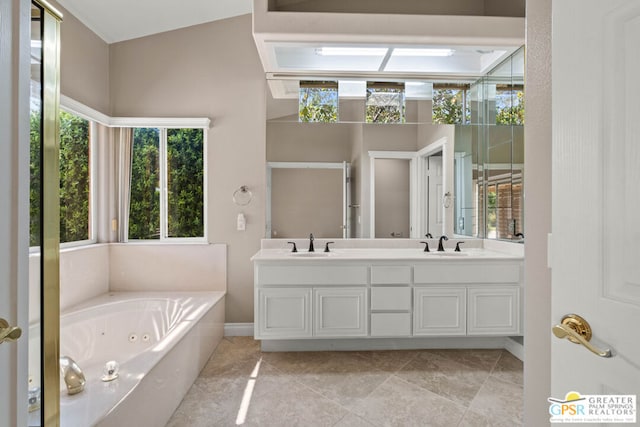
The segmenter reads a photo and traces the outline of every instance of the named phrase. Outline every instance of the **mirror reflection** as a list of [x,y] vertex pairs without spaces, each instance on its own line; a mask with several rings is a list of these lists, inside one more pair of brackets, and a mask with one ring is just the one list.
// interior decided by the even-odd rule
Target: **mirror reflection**
[[516,240],[520,240],[524,224],[522,195],[524,154],[524,52],[520,49],[486,75],[466,81],[448,82],[417,81],[365,82],[354,80],[269,80],[267,119],[267,237],[280,238],[304,237],[311,233],[318,237],[335,238],[421,238],[427,233]]

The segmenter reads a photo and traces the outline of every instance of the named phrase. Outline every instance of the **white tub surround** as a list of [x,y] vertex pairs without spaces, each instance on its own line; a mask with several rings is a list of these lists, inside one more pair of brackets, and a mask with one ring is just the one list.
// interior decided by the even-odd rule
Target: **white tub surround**
[[190,243],[180,243],[170,244],[166,243],[130,242],[109,245],[110,266],[110,291],[226,291],[226,265],[227,261],[225,244]]
[[[60,354],[73,358],[83,371],[87,380],[84,392],[71,396],[67,395],[62,381],[61,400],[61,426],[70,427],[135,425],[152,427],[166,424],[223,336],[224,320],[224,292],[199,292],[155,293],[122,292],[106,294],[76,306],[61,316]],[[109,382],[101,381],[105,363],[113,359],[121,365],[118,378]],[[33,330],[30,339],[37,339],[39,331]]]
[[522,335],[523,255],[482,248],[482,241],[467,241],[460,252],[453,252],[456,241],[445,242],[446,252],[437,252],[437,240],[430,239],[432,252],[424,252],[419,241],[406,240],[403,247],[382,248],[374,247],[344,248],[348,241],[336,242],[336,248],[325,254],[323,241],[315,241],[316,252],[309,253],[304,242],[300,242],[297,254],[288,249],[263,248],[253,257],[255,284],[255,338],[261,340],[264,350],[407,348],[505,347],[505,337]]

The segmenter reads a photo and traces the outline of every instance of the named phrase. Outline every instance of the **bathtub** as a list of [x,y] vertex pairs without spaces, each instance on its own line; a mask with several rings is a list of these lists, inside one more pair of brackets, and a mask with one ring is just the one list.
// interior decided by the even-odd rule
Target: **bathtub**
[[[60,404],[62,427],[113,426],[131,425],[156,427],[165,425],[222,338],[224,325],[224,292],[185,292],[181,293],[137,292],[116,292],[106,294],[75,307],[61,316],[60,355],[72,357],[84,372],[87,381],[84,391],[76,395],[68,396],[62,379]],[[101,380],[105,363],[114,359],[120,366],[119,378],[109,383]]]

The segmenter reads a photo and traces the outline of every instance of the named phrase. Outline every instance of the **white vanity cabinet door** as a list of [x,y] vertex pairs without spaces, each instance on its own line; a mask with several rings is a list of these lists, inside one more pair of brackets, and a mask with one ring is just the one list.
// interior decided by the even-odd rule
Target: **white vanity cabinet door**
[[311,337],[312,333],[311,320],[311,304],[312,292],[310,288],[267,288],[258,290],[258,325],[256,338],[300,338]]
[[470,287],[468,290],[469,317],[468,322],[468,335],[518,335],[521,333],[520,326],[520,306],[519,287],[507,287],[503,286],[489,287],[484,286],[476,289]]
[[466,335],[466,287],[461,287],[449,286],[447,287],[418,287],[414,288],[414,321],[413,336],[432,336],[436,335],[445,336]]
[[361,287],[339,288],[313,288],[314,310],[314,336],[325,337],[344,337],[367,336],[368,332],[367,321],[368,316],[367,297],[367,288]]

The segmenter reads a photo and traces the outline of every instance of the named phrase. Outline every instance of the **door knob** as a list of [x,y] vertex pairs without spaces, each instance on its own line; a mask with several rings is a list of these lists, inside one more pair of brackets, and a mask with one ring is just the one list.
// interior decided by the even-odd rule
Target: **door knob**
[[6,341],[9,342],[15,342],[21,336],[22,332],[21,328],[17,327],[11,327],[8,322],[4,319],[0,318],[0,344]]
[[566,338],[573,343],[582,345],[595,354],[601,357],[612,357],[611,350],[609,349],[602,350],[597,348],[590,343],[592,336],[592,330],[588,322],[580,316],[575,314],[570,314],[563,317],[560,324],[553,326],[552,331],[557,338]]

